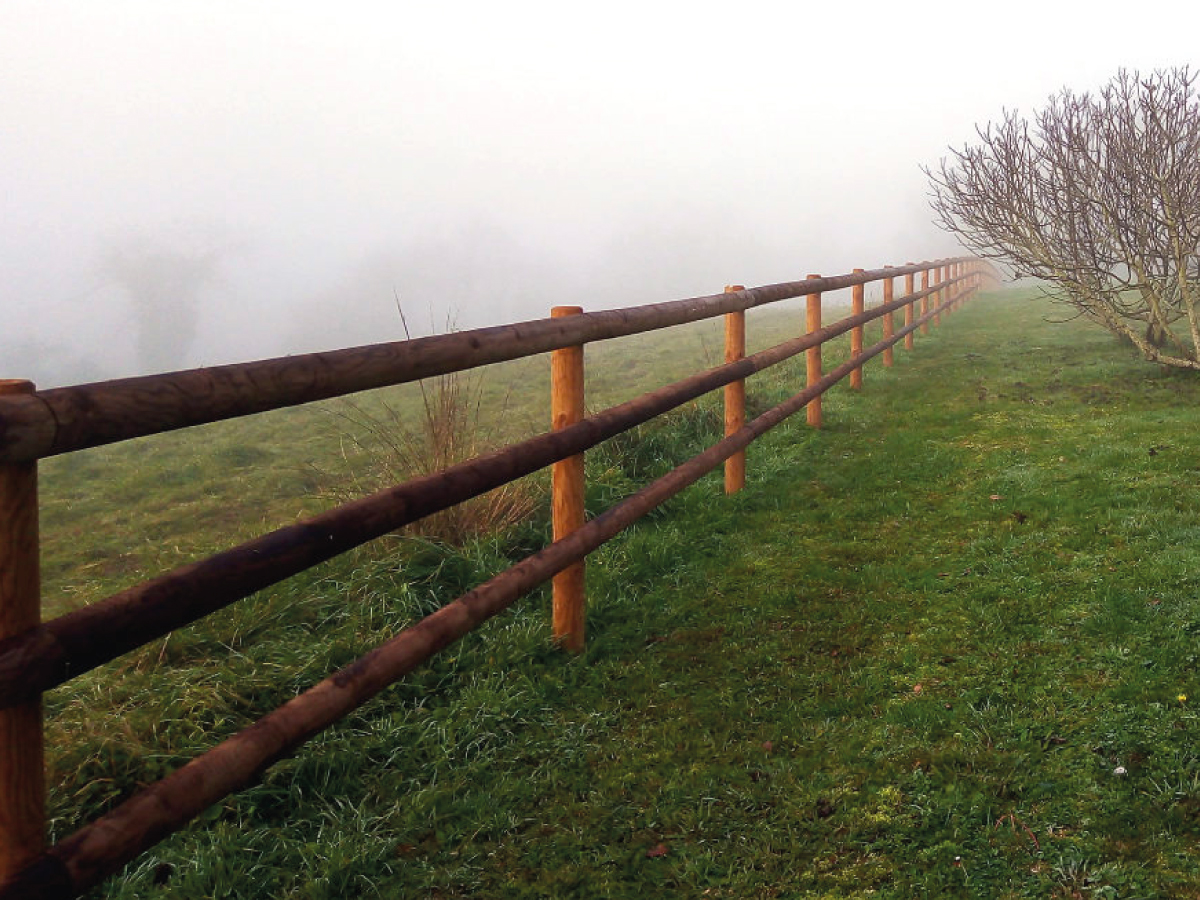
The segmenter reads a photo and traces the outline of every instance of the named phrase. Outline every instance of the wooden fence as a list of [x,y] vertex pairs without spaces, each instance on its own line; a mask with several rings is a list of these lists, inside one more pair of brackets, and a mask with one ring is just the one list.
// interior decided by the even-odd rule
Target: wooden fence
[[[729,287],[723,294],[586,314],[577,307],[557,307],[550,318],[407,341],[36,392],[29,381],[0,381],[0,899],[74,897],[100,881],[395,681],[547,580],[554,579],[554,637],[570,650],[582,649],[584,638],[583,566],[586,555],[724,461],[726,493],[745,484],[745,449],[754,439],[804,407],[812,426],[821,426],[821,394],[849,374],[854,390],[862,387],[862,366],[878,354],[890,366],[895,343],[912,349],[914,332],[926,333],[993,276],[985,263],[969,258],[954,258],[753,288]],[[40,622],[37,459],[99,445],[548,352],[552,353],[552,431],[344,505],[177,569],[53,620]],[[552,466],[554,542],[455,600],[50,848],[45,846],[41,694],[51,688],[333,556],[547,466]],[[719,387],[725,389],[725,439],[586,523],[583,514],[583,451]],[[583,344],[719,316],[726,317],[725,363],[588,417],[583,411]],[[745,310],[802,295],[806,297],[807,333],[745,357]],[[744,379],[803,352],[807,355],[807,386],[785,402],[746,423]],[[852,291],[851,316],[822,326],[822,294],[847,287]],[[826,374],[822,369],[821,344],[850,331],[851,359]],[[863,326],[882,316],[884,339],[864,349]],[[863,285],[882,281],[883,303],[866,310]],[[894,299],[894,281],[904,277],[903,295]]]

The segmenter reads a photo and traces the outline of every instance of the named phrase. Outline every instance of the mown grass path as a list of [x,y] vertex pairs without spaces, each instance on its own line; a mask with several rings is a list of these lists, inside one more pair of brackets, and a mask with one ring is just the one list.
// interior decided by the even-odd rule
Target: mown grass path
[[[1200,895],[1200,691],[1196,663],[1200,638],[1200,380],[1150,367],[1089,325],[1046,323],[1055,308],[1008,294],[968,305],[887,371],[872,363],[861,396],[841,386],[826,398],[825,429],[815,434],[798,417],[750,449],[748,490],[724,499],[715,475],[591,559],[589,651],[572,660],[547,647],[545,596],[532,599],[265,776],[263,784],[214,811],[205,825],[165,843],[106,889],[113,896],[190,897],[232,890],[240,896],[617,897],[1175,897]],[[380,560],[358,560],[358,572],[325,576],[331,599],[288,614],[288,645],[325,633],[306,678],[394,628],[396,604],[415,590]],[[269,649],[230,661],[237,689],[195,675],[205,691],[229,694],[237,716],[254,706],[255,678],[278,670]],[[429,566],[464,583],[498,563],[483,549]],[[624,486],[605,456],[593,462],[600,496]],[[202,736],[176,741],[180,753],[226,726],[220,717]],[[758,391],[779,397],[794,372]]]

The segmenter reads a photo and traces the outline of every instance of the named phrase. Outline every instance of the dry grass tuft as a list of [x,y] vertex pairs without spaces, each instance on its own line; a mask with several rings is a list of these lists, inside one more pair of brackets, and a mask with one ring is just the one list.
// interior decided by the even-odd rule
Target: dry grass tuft
[[[378,410],[368,409],[354,400],[345,400],[340,415],[354,427],[345,439],[353,445],[354,455],[372,460],[366,470],[354,475],[354,492],[359,496],[442,470],[495,448],[499,444],[493,423],[503,421],[503,413],[484,412],[483,377],[479,372],[457,372],[419,381],[421,403],[415,415],[406,415],[386,401],[378,401]],[[506,485],[406,526],[401,532],[460,546],[473,538],[503,531],[531,516],[537,504],[533,485],[525,479]],[[402,310],[400,312],[406,335],[412,338]],[[349,447],[344,447],[343,456],[350,459]],[[447,322],[447,331],[455,330],[453,322]],[[507,408],[507,396],[501,406]]]

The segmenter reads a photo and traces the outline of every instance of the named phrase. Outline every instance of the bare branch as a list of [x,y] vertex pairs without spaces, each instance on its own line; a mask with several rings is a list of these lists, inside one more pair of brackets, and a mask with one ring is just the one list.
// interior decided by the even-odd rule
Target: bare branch
[[[1000,121],[976,128],[978,141],[951,152],[935,169],[926,169],[936,221],[981,255],[1054,284],[1061,299],[1134,344],[1149,360],[1200,369],[1200,99],[1195,88],[1198,75],[1185,68],[1158,70],[1146,77],[1123,69],[1095,95],[1065,89],[1050,98],[1044,108],[1027,119],[1004,109]],[[1179,335],[1173,326],[1182,322],[1187,334]]]

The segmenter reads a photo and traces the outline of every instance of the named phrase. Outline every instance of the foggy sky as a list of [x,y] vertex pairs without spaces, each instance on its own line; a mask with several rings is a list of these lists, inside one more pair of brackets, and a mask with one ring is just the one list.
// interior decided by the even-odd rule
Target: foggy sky
[[[1062,86],[1095,89],[1121,66],[1147,68],[1192,62],[1194,22],[1166,26],[1153,16],[1117,21],[1098,11],[1078,20],[1046,3],[979,4],[704,4],[419,3],[5,2],[0,19],[0,377],[32,377],[42,386],[402,338],[395,297],[423,331],[451,320],[464,327],[538,317],[562,302],[596,309],[717,292],[727,283],[761,284],[958,253],[959,247],[931,224],[922,171],[1007,107],[1029,112]],[[156,333],[176,320],[180,334]]]

